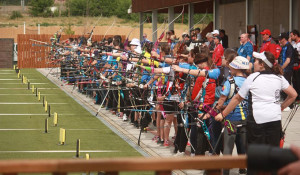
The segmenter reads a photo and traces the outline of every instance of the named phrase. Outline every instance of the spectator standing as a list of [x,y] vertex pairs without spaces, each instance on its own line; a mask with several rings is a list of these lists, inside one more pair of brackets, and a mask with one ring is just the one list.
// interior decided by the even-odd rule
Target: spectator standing
[[207,45],[211,54],[212,54],[215,48],[215,42],[214,44],[213,34],[211,33],[207,33],[206,36],[208,43],[207,44],[209,45]]
[[228,48],[228,37],[225,33],[225,31],[226,30],[222,29],[219,31],[220,35],[220,36],[222,40],[222,44],[224,49]]
[[200,31],[200,28],[196,28],[194,31],[197,36],[197,41],[200,41],[202,39]]
[[294,63],[292,81],[293,86],[297,92],[298,94],[297,100],[299,101],[300,99],[300,95],[299,97],[300,91],[300,66],[299,62],[300,58],[300,35],[298,30],[293,30],[290,34],[290,39],[291,43],[294,48],[298,53],[298,59],[297,57]]
[[271,33],[272,32],[268,29],[263,30],[260,34],[262,35],[263,43],[261,47],[259,52],[261,53],[266,51],[270,52],[274,55],[277,60],[278,58],[280,53],[280,49],[279,51],[276,50],[278,45],[276,43],[272,38]]
[[238,55],[246,58],[253,63],[252,57],[253,51],[253,46],[250,42],[249,37],[248,39],[248,34],[244,33],[245,34],[241,34],[240,39],[241,46],[239,47],[238,51]]
[[[279,36],[279,42],[282,48],[278,62],[282,68],[283,70],[283,74],[286,80],[291,84],[292,77],[293,73],[293,46],[288,42],[289,36],[287,33],[281,33]],[[293,106],[291,104],[291,106],[286,108],[285,110],[286,112],[290,110]],[[286,95],[284,92],[282,95],[283,99],[287,98],[286,97]]]
[[220,67],[222,63],[222,57],[224,53],[224,49],[221,43],[220,44],[221,38],[220,36],[216,36],[215,38],[214,36],[214,42],[216,46],[213,53],[212,58],[213,62],[216,66]]

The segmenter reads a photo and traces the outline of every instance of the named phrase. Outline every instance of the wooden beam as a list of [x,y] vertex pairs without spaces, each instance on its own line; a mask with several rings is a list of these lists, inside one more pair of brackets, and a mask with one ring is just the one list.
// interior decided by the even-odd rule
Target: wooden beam
[[34,173],[55,172],[59,173],[64,172],[84,172],[101,171],[108,172],[131,171],[166,171],[188,169],[203,169],[210,170],[223,169],[242,168],[246,168],[247,166],[246,156],[209,156],[211,157],[203,156],[198,156],[194,157],[172,158],[115,158],[83,160],[70,159],[60,160],[0,160],[0,173]]

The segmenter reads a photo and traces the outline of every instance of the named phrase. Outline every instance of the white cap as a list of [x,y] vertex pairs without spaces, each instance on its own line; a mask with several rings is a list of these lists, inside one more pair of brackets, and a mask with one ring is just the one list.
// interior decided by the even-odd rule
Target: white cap
[[253,57],[258,58],[256,59],[261,59],[263,61],[271,68],[273,67],[273,64],[266,58],[265,53],[266,52],[259,53],[257,52],[253,52]]
[[140,42],[139,39],[135,38],[133,38],[130,43],[130,45],[133,45],[140,46]]
[[219,35],[219,30],[215,30],[212,32],[210,33],[214,35],[215,34]]
[[141,54],[142,52],[141,46],[138,45],[134,50],[136,53]]
[[238,57],[235,57],[233,61],[229,64],[229,66],[235,69],[249,69],[249,62],[247,58],[240,56],[236,56]]

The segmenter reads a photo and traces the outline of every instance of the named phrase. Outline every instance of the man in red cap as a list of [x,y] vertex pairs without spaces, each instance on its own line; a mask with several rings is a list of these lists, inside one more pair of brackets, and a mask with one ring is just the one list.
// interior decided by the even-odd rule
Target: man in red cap
[[262,35],[263,43],[260,49],[260,53],[265,52],[263,51],[268,51],[272,53],[275,56],[276,60],[279,56],[281,51],[281,47],[277,44],[276,43],[272,38],[271,35],[271,31],[268,29],[266,29],[259,33]]

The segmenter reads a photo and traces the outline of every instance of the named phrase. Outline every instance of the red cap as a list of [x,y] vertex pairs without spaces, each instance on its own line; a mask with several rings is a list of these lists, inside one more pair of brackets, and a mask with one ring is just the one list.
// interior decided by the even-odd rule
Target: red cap
[[268,29],[266,29],[261,32],[259,33],[263,35],[266,34],[270,36],[271,36],[271,31]]

